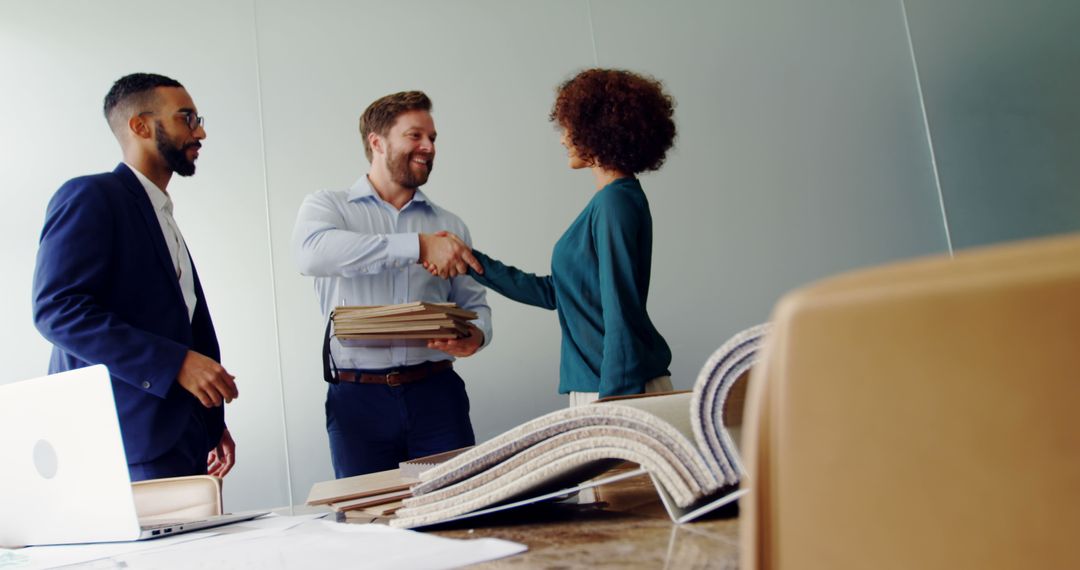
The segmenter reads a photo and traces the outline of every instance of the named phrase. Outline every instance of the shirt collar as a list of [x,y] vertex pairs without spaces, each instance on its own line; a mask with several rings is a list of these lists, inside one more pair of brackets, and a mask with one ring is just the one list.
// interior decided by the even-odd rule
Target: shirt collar
[[173,204],[169,195],[162,190],[147,177],[137,169],[131,165],[125,162],[130,170],[132,171],[143,187],[149,198],[155,211],[165,211],[171,215],[173,208]]
[[[355,201],[369,200],[386,203],[375,191],[367,175],[364,175],[355,182],[350,188],[348,194],[348,198],[350,202]],[[417,203],[422,203],[432,207],[433,204],[422,190],[417,189],[410,204]]]

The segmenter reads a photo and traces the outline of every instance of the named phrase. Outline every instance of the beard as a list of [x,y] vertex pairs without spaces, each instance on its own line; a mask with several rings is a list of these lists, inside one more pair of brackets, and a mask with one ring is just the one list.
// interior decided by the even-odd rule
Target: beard
[[182,176],[190,176],[195,173],[196,167],[194,161],[188,159],[186,153],[189,148],[201,148],[201,144],[196,141],[189,144],[180,146],[170,139],[164,129],[162,124],[159,120],[155,126],[155,131],[157,142],[157,147],[160,153],[170,170]]
[[395,153],[393,147],[389,147],[386,157],[386,165],[393,181],[405,188],[416,189],[426,183],[433,167],[433,156],[425,167],[412,162],[418,153]]

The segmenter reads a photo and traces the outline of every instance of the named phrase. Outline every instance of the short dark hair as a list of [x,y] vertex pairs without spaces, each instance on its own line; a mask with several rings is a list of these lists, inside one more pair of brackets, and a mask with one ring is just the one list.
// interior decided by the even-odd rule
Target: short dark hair
[[154,90],[159,87],[167,87],[184,88],[179,82],[173,79],[162,75],[150,73],[134,73],[122,77],[115,81],[104,100],[103,111],[106,119],[115,132],[119,126],[114,124],[115,120],[128,117],[119,117],[118,111],[128,110],[138,107],[148,107],[153,102]]
[[674,120],[674,101],[665,91],[661,82],[651,77],[624,70],[612,69],[589,69],[579,73],[559,86],[549,120],[567,129],[571,143],[580,158],[630,175],[658,169],[663,165],[667,152],[673,145],[676,134]]
[[359,129],[363,142],[366,155],[370,163],[373,157],[372,149],[368,140],[368,135],[373,132],[381,136],[386,136],[396,120],[398,116],[406,112],[417,110],[430,111],[433,104],[426,94],[421,91],[405,91],[387,95],[376,100],[367,107],[360,117],[359,122]]

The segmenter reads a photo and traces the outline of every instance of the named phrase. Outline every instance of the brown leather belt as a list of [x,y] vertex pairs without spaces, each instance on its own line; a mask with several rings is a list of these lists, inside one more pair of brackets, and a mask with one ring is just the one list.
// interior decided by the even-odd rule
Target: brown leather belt
[[388,370],[382,373],[374,373],[357,370],[339,370],[338,379],[343,382],[387,385],[391,387],[418,381],[438,373],[452,369],[452,362],[447,360],[433,362],[429,361],[415,365],[402,367]]

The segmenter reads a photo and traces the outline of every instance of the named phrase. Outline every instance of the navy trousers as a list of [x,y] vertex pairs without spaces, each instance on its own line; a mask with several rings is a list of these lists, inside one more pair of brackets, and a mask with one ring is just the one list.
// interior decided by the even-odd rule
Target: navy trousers
[[463,380],[451,368],[416,382],[395,386],[341,382],[329,385],[325,407],[327,427],[335,476],[339,478],[393,469],[403,460],[425,456],[475,444],[475,438],[469,417],[469,402]]
[[202,475],[207,473],[207,458],[209,451],[212,447],[207,440],[207,432],[198,415],[192,414],[184,431],[177,443],[165,454],[147,462],[128,465],[131,482],[152,479],[196,475]]

